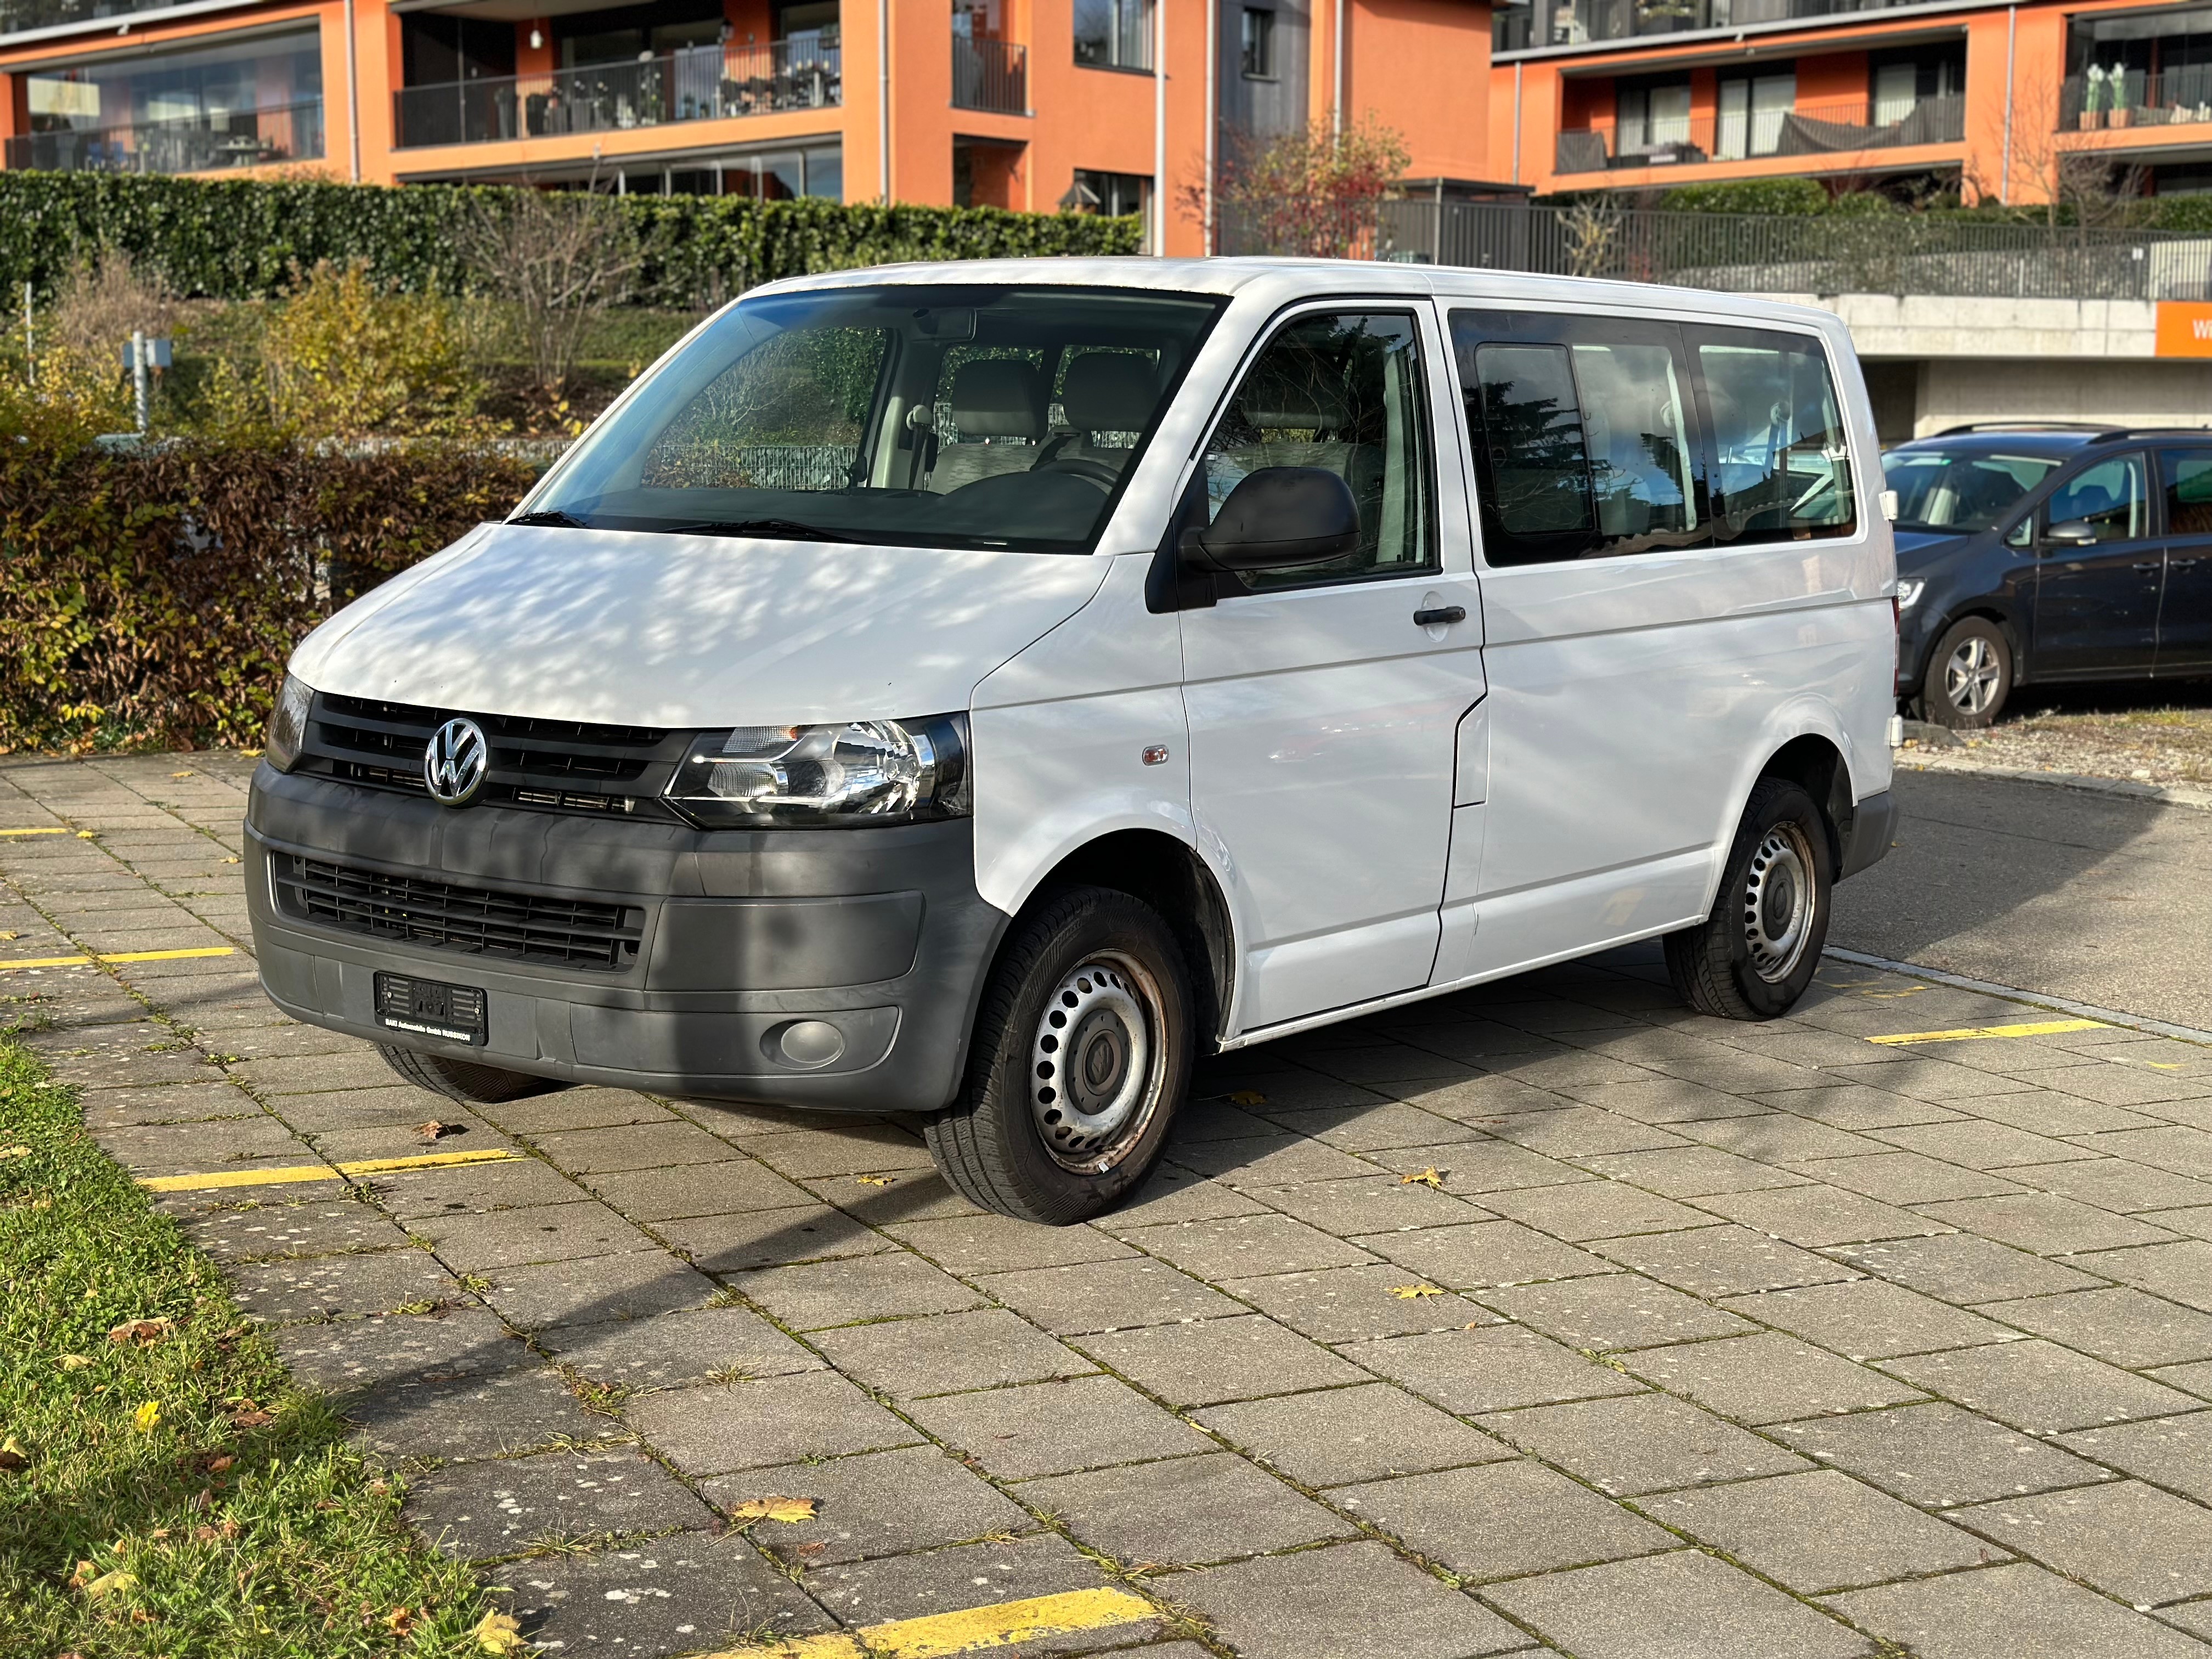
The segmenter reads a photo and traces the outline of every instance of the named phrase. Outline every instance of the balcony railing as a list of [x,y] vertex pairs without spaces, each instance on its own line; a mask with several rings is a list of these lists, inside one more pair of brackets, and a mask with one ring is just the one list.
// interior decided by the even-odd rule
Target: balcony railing
[[0,37],[29,31],[103,22],[111,19],[132,17],[144,13],[170,9],[184,0],[0,0]]
[[38,132],[6,139],[7,168],[167,174],[204,173],[234,167],[318,159],[324,155],[323,105],[318,100],[287,106],[93,129]]
[[1501,52],[1577,46],[1696,31],[1735,29],[1887,9],[1893,5],[1918,3],[1920,0],[1534,0],[1533,5],[1499,7],[1495,14],[1494,47]]
[[693,48],[650,58],[508,77],[484,78],[401,88],[394,94],[397,148],[417,148],[590,133],[831,106],[842,103],[841,51],[836,45],[776,46]]
[[1963,142],[1965,100],[1949,97],[1924,100],[1893,114],[1861,102],[1778,111],[1727,112],[1696,111],[1674,118],[1652,118],[1641,134],[1624,143],[1618,131],[1601,129],[1571,130],[1558,134],[1554,171],[1563,174],[1601,172],[1611,168],[1683,166],[1776,156],[1854,156],[1880,149]]
[[2060,130],[2107,130],[2212,123],[2212,65],[2198,65],[2154,74],[2115,67],[2108,71],[2067,76],[2062,84]]
[[1026,47],[1021,45],[991,40],[977,40],[956,33],[953,37],[953,106],[963,109],[1019,113],[1026,113]]

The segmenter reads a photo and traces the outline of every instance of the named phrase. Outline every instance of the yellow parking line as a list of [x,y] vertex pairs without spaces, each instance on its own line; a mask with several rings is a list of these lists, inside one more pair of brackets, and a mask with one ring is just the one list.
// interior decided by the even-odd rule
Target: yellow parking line
[[66,827],[49,827],[0,828],[0,836],[23,836],[49,835],[62,835],[70,833]]
[[228,957],[235,954],[235,947],[224,946],[133,952],[110,953],[0,961],[0,971],[17,969],[86,965],[95,963],[123,963]]
[[1874,1043],[1887,1046],[1902,1046],[1924,1043],[1984,1039],[2023,1037],[2106,1029],[2110,1029],[2101,1021],[2077,1019],[1999,1025],[1874,1036],[1867,1040]]
[[501,1148],[310,1165],[286,1166],[141,1178],[138,1184],[156,1192],[213,1190],[228,1188],[315,1182],[422,1169],[480,1164],[519,1159],[522,1155]]
[[1100,1588],[884,1623],[858,1631],[795,1638],[774,1646],[749,1648],[712,1656],[710,1659],[929,1659],[1016,1644],[1049,1637],[1111,1628],[1157,1618],[1158,1609],[1140,1597],[1124,1590]]

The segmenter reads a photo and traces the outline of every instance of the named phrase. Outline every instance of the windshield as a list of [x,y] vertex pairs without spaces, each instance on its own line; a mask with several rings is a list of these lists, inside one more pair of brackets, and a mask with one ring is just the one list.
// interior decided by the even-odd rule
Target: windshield
[[1989,528],[2027,493],[2061,464],[2059,459],[1959,452],[1898,450],[1883,457],[1887,486],[1899,494],[1899,507],[1894,526],[1904,530],[1963,532]]
[[911,285],[800,293],[747,300],[714,320],[551,474],[521,519],[586,527],[1057,552],[1087,552],[1224,301],[1214,298],[1087,288]]

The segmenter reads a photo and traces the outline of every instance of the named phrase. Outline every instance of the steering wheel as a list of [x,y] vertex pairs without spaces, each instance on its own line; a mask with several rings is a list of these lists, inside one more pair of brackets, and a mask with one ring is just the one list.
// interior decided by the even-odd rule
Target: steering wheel
[[1101,462],[1083,458],[1054,458],[1035,471],[1064,472],[1096,484],[1109,494],[1120,483],[1120,475],[1115,469]]

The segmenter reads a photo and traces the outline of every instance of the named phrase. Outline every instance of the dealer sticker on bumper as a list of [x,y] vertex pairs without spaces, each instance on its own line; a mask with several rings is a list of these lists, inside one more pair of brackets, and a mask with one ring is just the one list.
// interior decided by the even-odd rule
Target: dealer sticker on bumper
[[480,1046],[487,1042],[486,998],[483,990],[379,971],[374,979],[378,1023],[387,1028]]

